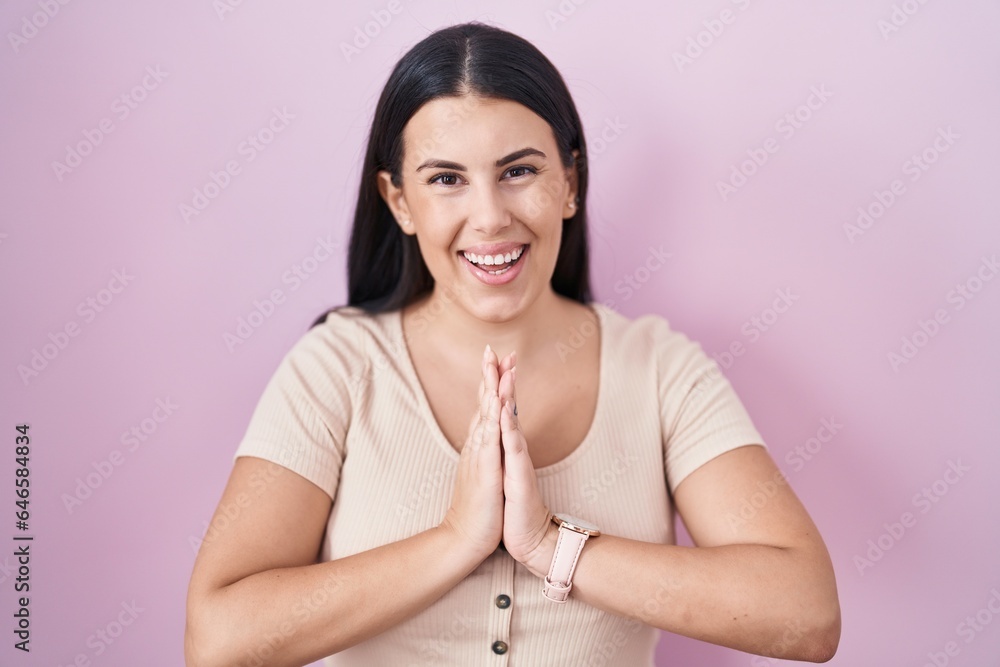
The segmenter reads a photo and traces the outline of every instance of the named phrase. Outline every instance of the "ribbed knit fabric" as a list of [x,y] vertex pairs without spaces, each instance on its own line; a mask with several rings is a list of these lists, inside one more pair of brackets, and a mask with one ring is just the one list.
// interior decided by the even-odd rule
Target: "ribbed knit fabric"
[[[306,333],[284,357],[265,388],[234,457],[253,456],[277,462],[313,482],[334,500],[320,556],[325,560],[341,558],[410,536],[440,524],[450,503],[458,457],[435,420],[405,344],[400,311],[371,316],[356,308],[341,308]],[[728,380],[698,344],[675,330],[661,316],[647,315],[631,320],[598,302],[591,304],[600,322],[600,377],[597,407],[589,433],[569,457],[537,470],[539,489],[548,508],[596,523],[605,533],[654,543],[675,544],[672,492],[687,475],[717,455],[746,444],[765,444]],[[540,667],[651,666],[660,632],[653,627],[593,608],[571,596],[564,605],[543,598],[540,580],[499,548],[462,582],[421,613],[371,639],[325,659],[326,666],[357,667],[425,665]],[[500,595],[510,596],[511,604],[504,609],[495,602]],[[509,648],[499,655],[492,648],[498,640]],[[655,592],[650,591],[650,605],[658,604]]]

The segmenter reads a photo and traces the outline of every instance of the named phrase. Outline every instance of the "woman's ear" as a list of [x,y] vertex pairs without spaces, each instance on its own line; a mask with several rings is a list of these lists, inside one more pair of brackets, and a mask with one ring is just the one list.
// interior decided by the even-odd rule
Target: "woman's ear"
[[563,218],[567,219],[571,218],[579,211],[580,205],[578,198],[578,164],[580,156],[579,148],[572,151],[573,159],[573,164],[566,171],[566,177],[568,188],[566,199],[564,203]]
[[395,185],[392,181],[390,172],[381,169],[377,175],[377,180],[379,192],[404,234],[411,235],[415,233],[410,215],[403,195],[402,188]]

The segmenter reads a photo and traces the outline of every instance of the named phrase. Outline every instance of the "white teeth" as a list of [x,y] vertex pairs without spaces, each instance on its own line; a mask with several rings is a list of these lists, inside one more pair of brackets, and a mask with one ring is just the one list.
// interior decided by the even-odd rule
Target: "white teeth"
[[477,255],[467,252],[463,252],[464,257],[469,261],[474,264],[489,266],[498,265],[513,261],[519,258],[523,252],[525,246],[522,246],[505,255]]

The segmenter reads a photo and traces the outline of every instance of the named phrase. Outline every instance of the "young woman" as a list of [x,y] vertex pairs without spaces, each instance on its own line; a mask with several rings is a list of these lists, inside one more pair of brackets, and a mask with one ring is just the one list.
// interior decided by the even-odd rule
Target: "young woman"
[[[651,665],[660,629],[757,654],[812,661],[830,660],[841,636],[838,596],[829,554],[813,522],[781,475],[731,385],[700,346],[653,315],[631,320],[590,299],[586,226],[587,152],[579,117],[559,72],[534,46],[509,32],[476,23],[442,29],[417,44],[395,67],[376,106],[349,249],[349,305],[325,313],[289,351],[266,387],[235,456],[233,471],[194,567],[188,598],[186,654],[189,665],[304,665],[324,657],[327,665]],[[697,546],[675,546],[675,510]]]

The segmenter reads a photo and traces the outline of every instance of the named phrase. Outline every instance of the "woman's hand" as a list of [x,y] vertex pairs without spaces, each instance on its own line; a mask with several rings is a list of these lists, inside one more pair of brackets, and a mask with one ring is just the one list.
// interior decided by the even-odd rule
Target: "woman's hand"
[[513,351],[501,365],[502,374],[499,384],[499,395],[502,407],[500,414],[500,427],[503,455],[503,488],[504,492],[503,537],[505,548],[512,557],[532,569],[531,562],[540,560],[541,553],[548,545],[545,540],[550,527],[555,528],[539,491],[535,471],[527,449],[527,444],[517,416],[514,412],[516,404],[516,355]]
[[482,361],[482,378],[479,391],[479,408],[473,415],[467,440],[461,451],[451,505],[440,526],[453,532],[483,560],[495,551],[503,534],[504,510],[504,483],[501,458],[500,414],[501,408],[498,393],[499,378],[495,353],[487,345]]

